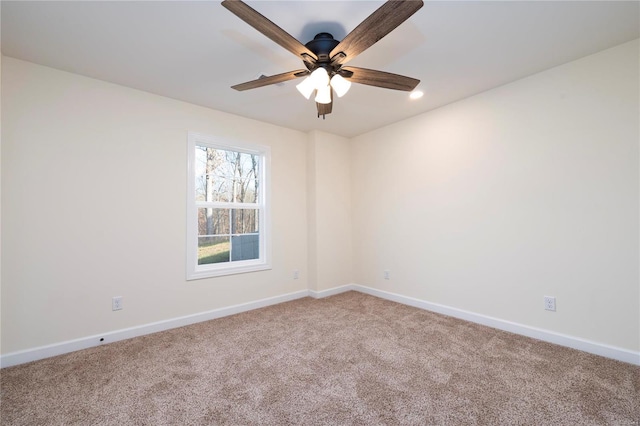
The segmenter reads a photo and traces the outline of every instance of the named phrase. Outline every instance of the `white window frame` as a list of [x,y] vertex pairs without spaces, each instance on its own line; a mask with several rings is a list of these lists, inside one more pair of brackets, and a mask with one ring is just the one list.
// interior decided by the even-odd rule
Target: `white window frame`
[[[270,148],[266,146],[236,141],[231,142],[210,136],[197,133],[188,132],[188,144],[187,221],[187,234],[186,279],[191,280],[271,269],[271,251],[270,192]],[[195,154],[196,146],[204,146],[212,148],[259,155],[260,161],[260,180],[261,190],[258,195],[258,203],[232,203],[196,201],[196,173]],[[259,227],[259,259],[254,259],[210,264],[198,265],[198,209],[203,207],[224,208],[239,208],[244,207],[257,208],[259,215],[258,219]]]

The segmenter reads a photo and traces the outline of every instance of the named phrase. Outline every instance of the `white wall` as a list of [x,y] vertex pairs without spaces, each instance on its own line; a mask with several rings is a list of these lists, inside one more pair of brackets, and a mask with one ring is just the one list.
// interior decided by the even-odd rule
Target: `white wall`
[[[639,75],[638,44],[636,40],[361,136],[352,139],[354,277],[356,283],[439,304],[634,351],[640,350],[639,237]],[[557,297],[557,313],[543,311],[544,295]],[[383,269],[391,269],[391,280],[383,280]]]
[[308,175],[307,184],[308,189],[309,257],[309,289],[315,291],[321,291],[336,287],[353,283],[352,267],[351,220],[351,183],[349,139],[319,131],[314,131],[309,134],[307,154]]
[[[1,182],[2,188],[1,353],[7,354],[308,289],[319,292],[352,282],[426,301],[635,351],[640,350],[638,130],[639,57],[637,40],[350,140],[321,132],[301,133],[9,58],[2,58]],[[266,144],[272,147],[273,271],[185,282],[186,138],[188,131]],[[557,296],[558,311],[550,314],[542,309],[543,295]],[[124,296],[125,310],[112,313],[110,303],[112,295]],[[391,280],[383,280],[382,270],[391,269]],[[293,280],[292,270],[300,269],[300,279]]]
[[[305,273],[307,258],[306,183],[306,134],[301,133],[5,57],[2,61],[2,263],[2,354],[174,318],[306,289]],[[272,148],[272,193],[273,269],[269,271],[185,282],[186,160],[188,131],[268,145]],[[111,312],[111,296],[124,296],[124,311]],[[291,270],[301,269],[301,279],[293,280]]]
[[[1,290],[2,286],[2,243],[1,245],[2,237],[2,227],[0,226],[0,321],[2,316],[2,294]],[[2,132],[1,119],[2,115],[1,108],[1,101],[0,103],[0,200],[2,199],[1,197],[2,179],[1,181],[2,159]],[[2,55],[0,52],[0,82],[2,78]],[[0,339],[0,354],[2,354],[2,347],[1,336]],[[2,99],[2,95],[1,84],[0,85],[0,100]],[[2,209],[0,207],[0,224],[2,223],[1,211]],[[0,332],[1,330],[1,322],[0,324]],[[0,3],[0,10],[1,8],[1,1]],[[1,11],[0,14],[1,17]]]

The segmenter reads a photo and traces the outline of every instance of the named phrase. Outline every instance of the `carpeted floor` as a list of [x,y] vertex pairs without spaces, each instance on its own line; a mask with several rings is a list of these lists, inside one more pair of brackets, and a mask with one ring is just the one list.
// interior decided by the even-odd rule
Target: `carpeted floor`
[[595,356],[353,292],[319,300],[307,298],[212,321],[132,339],[6,369],[0,370],[0,417],[2,425],[119,425],[292,424],[377,425],[381,424],[456,425],[638,425],[640,420],[640,367]]

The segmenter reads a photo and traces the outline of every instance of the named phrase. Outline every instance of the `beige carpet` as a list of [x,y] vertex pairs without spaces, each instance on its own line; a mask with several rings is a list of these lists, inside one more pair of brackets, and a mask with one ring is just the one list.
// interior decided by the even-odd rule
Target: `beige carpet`
[[380,424],[455,425],[637,425],[640,419],[640,367],[548,344],[354,292],[319,300],[307,298],[284,304],[1,370],[1,424],[6,425],[114,425],[293,424],[376,425]]

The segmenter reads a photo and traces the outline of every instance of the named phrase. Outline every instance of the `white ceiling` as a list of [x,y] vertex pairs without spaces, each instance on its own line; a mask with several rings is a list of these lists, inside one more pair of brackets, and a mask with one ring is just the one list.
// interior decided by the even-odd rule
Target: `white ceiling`
[[[261,74],[271,75],[302,68],[302,63],[293,55],[250,27],[215,1],[59,2],[1,1],[1,42],[4,55],[111,82],[161,95],[303,131],[317,129],[349,137],[357,135],[639,37],[640,2],[634,1],[533,1],[428,1],[414,16],[349,64],[418,78],[425,96],[417,101],[409,100],[407,93],[354,84],[346,97],[335,100],[333,111],[325,120],[317,119],[314,102],[303,98],[295,88],[296,81],[240,92],[230,89],[231,85],[255,79]],[[382,1],[247,1],[248,4],[305,44],[318,32],[329,31],[339,40],[381,5]]]

